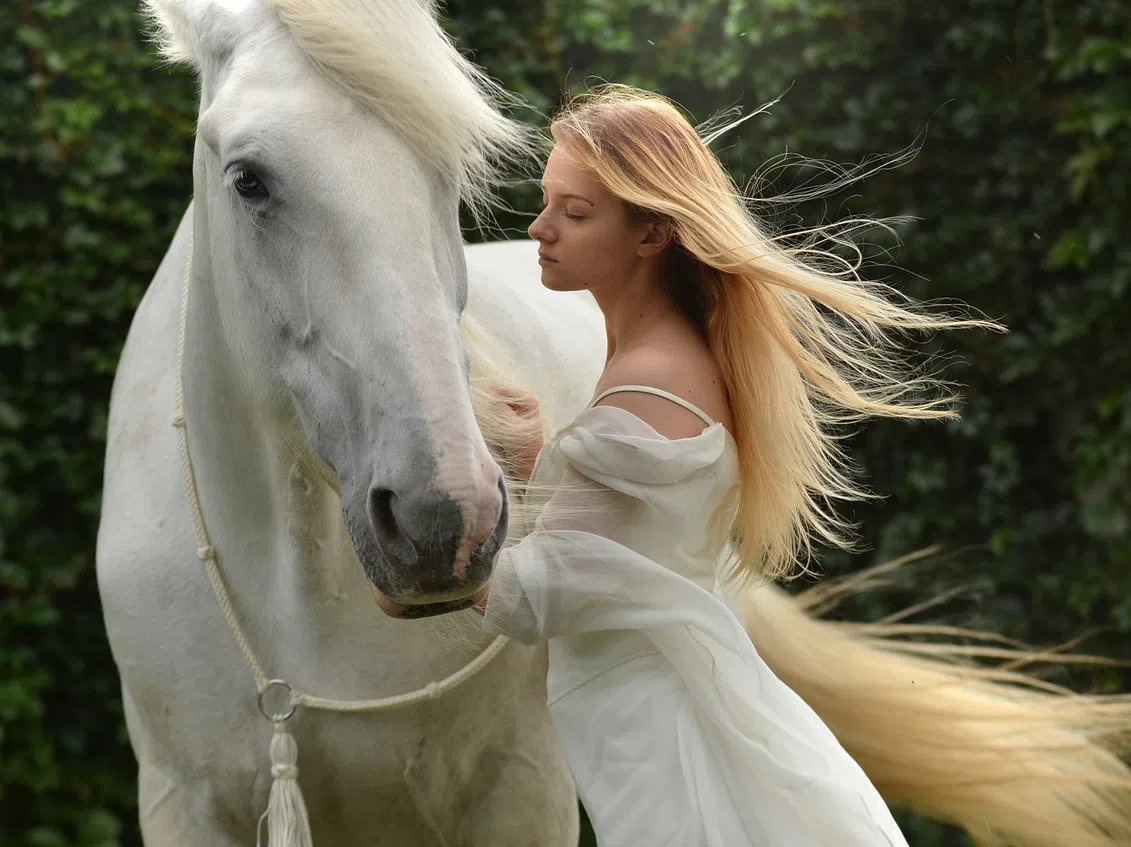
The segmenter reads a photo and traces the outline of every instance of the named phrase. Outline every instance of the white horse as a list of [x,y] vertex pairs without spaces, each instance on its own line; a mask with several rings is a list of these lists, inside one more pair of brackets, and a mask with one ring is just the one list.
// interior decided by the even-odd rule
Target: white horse
[[[273,780],[267,751],[273,728],[257,707],[257,680],[228,624],[201,560],[180,464],[174,418],[182,283],[192,263],[183,350],[184,420],[202,515],[237,625],[262,672],[312,696],[348,701],[387,698],[416,691],[463,669],[492,642],[471,623],[454,639],[452,619],[393,620],[375,606],[369,581],[394,600],[431,613],[465,605],[487,579],[508,517],[500,475],[473,416],[460,323],[473,277],[468,314],[522,355],[522,380],[549,379],[563,389],[541,397],[552,424],[583,403],[603,360],[603,325],[591,300],[551,295],[534,281],[476,269],[476,264],[538,268],[534,249],[523,243],[464,251],[458,217],[460,195],[483,191],[488,157],[516,146],[517,132],[487,101],[483,84],[444,38],[428,7],[415,2],[234,2],[228,0],[161,0],[151,6],[168,53],[193,62],[201,80],[193,201],[134,319],[116,376],[111,406],[97,566],[107,631],[120,674],[130,739],[138,760],[141,828],[149,847],[251,844]],[[299,770],[316,842],[326,845],[576,845],[577,800],[545,708],[545,651],[508,643],[467,681],[419,702],[354,715],[301,707],[288,723],[301,751]],[[315,56],[331,37],[351,51],[338,57]]]
[[[583,407],[604,363],[604,326],[592,299],[542,290],[531,242],[464,248],[457,215],[460,198],[476,203],[490,187],[492,159],[523,150],[522,134],[489,103],[493,90],[446,40],[426,0],[147,0],[166,54],[196,67],[201,91],[192,203],[134,319],[112,394],[97,567],[107,631],[120,674],[129,735],[139,764],[140,822],[148,847],[250,845],[268,798],[281,819],[296,809],[292,732],[301,751],[298,772],[316,843],[324,845],[441,845],[573,847],[577,837],[576,801],[545,704],[545,651],[484,638],[464,605],[485,584],[506,523],[507,499],[470,399],[469,368],[489,381],[498,362],[510,362],[509,380],[535,389],[552,427]],[[769,585],[743,595],[751,637],[770,666],[816,709],[889,799],[1025,845],[1111,847],[1131,840],[1131,774],[1113,753],[1129,733],[1131,707],[1002,688],[1019,674],[971,671],[897,652],[866,630],[817,621],[806,614],[823,593],[794,602]],[[445,618],[394,620],[377,611],[370,584],[387,598]]]

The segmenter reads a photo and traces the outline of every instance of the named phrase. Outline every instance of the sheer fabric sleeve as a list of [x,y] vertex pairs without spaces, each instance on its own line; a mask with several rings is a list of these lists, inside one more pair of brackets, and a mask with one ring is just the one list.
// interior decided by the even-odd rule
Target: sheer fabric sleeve
[[641,553],[637,542],[662,520],[673,499],[694,496],[696,484],[713,485],[710,475],[702,473],[719,457],[723,435],[682,443],[625,429],[611,414],[592,427],[577,427],[560,440],[558,447],[566,463],[560,481],[528,536],[499,554],[484,616],[484,628],[529,643],[556,636],[611,629],[640,629],[672,625],[673,604],[686,610],[691,582]]

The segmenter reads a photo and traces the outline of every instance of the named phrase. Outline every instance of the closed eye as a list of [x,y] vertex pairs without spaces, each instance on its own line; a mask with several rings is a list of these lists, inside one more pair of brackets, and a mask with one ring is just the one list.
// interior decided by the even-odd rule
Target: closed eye
[[[564,216],[569,219],[578,220],[584,219],[584,216],[580,215],[571,214],[568,212],[563,212]],[[547,206],[546,202],[543,200],[540,206],[540,210],[544,210]]]

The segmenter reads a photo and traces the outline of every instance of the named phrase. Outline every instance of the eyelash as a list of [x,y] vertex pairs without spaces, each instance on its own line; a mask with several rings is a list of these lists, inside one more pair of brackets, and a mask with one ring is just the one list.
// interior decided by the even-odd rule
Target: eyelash
[[[566,218],[574,220],[580,220],[584,219],[584,216],[577,215],[573,215],[565,211],[564,215]],[[544,210],[546,208],[547,204],[543,202],[540,209]]]

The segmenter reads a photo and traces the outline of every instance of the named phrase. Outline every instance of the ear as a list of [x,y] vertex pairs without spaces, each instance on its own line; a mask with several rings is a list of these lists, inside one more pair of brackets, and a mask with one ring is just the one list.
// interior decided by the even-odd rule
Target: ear
[[157,45],[161,56],[168,61],[187,64],[199,69],[205,55],[230,49],[240,29],[239,23],[252,8],[261,5],[255,0],[141,0],[141,13],[150,26],[150,36]]
[[636,254],[641,257],[649,257],[659,254],[671,243],[674,233],[671,223],[667,221],[650,221],[644,225],[643,234]]
[[190,0],[142,0],[140,12],[150,26],[148,34],[157,47],[161,56],[168,61],[175,63],[184,63],[197,66],[196,55],[189,15]]

